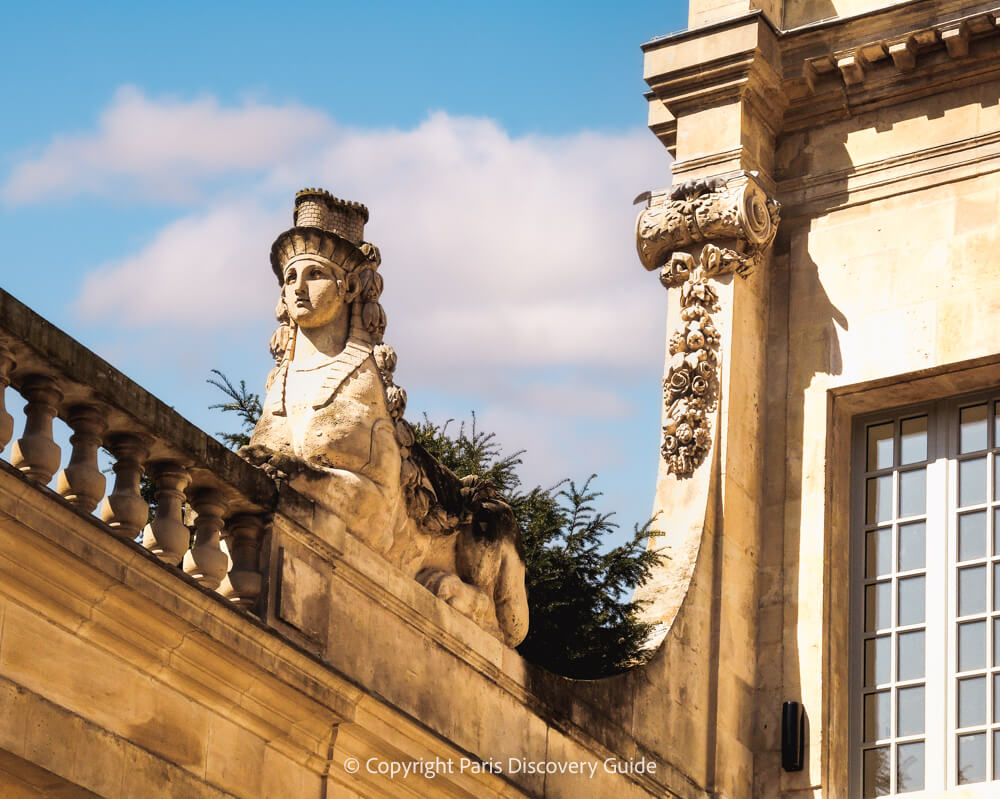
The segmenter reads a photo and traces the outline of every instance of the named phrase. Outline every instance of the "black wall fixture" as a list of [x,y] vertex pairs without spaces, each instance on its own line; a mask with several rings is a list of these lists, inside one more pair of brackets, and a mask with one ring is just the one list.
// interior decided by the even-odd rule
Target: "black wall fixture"
[[805,715],[802,705],[795,701],[785,701],[782,707],[781,745],[782,757],[782,767],[787,772],[802,771],[804,766],[805,732]]

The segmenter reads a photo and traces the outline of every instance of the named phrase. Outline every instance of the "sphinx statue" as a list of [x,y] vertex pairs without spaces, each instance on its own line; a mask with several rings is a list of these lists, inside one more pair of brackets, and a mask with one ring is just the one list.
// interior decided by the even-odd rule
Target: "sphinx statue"
[[510,507],[499,499],[489,482],[474,476],[459,479],[415,441],[413,429],[403,418],[407,394],[392,381],[397,356],[382,340],[387,318],[379,301],[382,285],[379,250],[362,238],[369,211],[361,204],[341,200],[320,189],[307,189],[296,194],[293,227],[279,236],[271,248],[271,264],[281,288],[276,315],[280,324],[270,344],[277,365],[268,378],[262,415],[242,456],[335,514],[351,533],[434,593],[509,645],[519,644],[526,635],[528,622],[524,559],[517,522]]

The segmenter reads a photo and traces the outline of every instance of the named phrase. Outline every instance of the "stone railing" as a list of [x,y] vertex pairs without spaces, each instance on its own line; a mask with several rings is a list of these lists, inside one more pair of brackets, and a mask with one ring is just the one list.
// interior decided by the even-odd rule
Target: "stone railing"
[[[197,582],[241,606],[256,610],[263,584],[262,543],[276,499],[275,485],[259,470],[252,467],[90,351],[0,289],[0,451],[15,437],[9,464],[40,486],[48,486],[55,476],[54,491],[84,514],[96,512],[111,534],[128,541],[138,541],[165,564],[179,568]],[[24,429],[18,438],[6,403],[12,400],[10,387],[26,400]],[[57,416],[71,428],[70,453],[65,457],[52,432]],[[113,457],[111,481],[100,468],[98,455],[101,446]],[[143,474],[149,477],[153,498],[152,508],[140,492]]]

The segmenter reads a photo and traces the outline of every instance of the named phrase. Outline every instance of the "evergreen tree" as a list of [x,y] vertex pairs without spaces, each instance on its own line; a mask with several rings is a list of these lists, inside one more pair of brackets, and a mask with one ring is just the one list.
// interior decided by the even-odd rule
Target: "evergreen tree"
[[636,618],[640,603],[623,598],[648,578],[664,556],[647,548],[651,523],[636,528],[628,542],[602,552],[603,539],[618,528],[610,513],[599,513],[593,505],[601,494],[590,486],[596,477],[592,475],[580,486],[568,479],[548,489],[537,487],[523,493],[516,469],[521,463],[520,452],[504,456],[494,434],[478,431],[474,414],[471,426],[460,424],[457,434],[450,436],[447,423],[439,427],[426,419],[413,427],[420,443],[460,477],[475,473],[488,478],[516,513],[525,549],[530,620],[528,636],[517,649],[525,658],[556,673],[577,678],[594,678],[615,673],[642,662],[649,653],[643,647],[653,626]]
[[[597,475],[592,475],[580,486],[567,479],[550,488],[535,487],[525,493],[517,471],[523,452],[504,455],[495,435],[478,430],[474,413],[471,425],[460,424],[454,436],[448,429],[451,421],[439,426],[426,419],[413,426],[418,442],[459,477],[475,474],[488,479],[516,514],[525,550],[530,620],[529,635],[517,649],[526,659],[559,674],[584,679],[610,675],[642,662],[650,654],[644,647],[652,626],[636,618],[641,604],[625,597],[645,581],[664,556],[646,547],[651,536],[650,522],[636,527],[629,541],[602,552],[603,539],[618,528],[610,513],[598,513],[594,503],[602,495],[591,487]],[[230,401],[210,406],[239,415],[244,432],[219,435],[233,450],[249,443],[249,436],[261,414],[261,397],[248,391],[244,380],[237,388],[221,371],[211,370],[219,379],[207,380],[226,394]]]
[[239,388],[235,387],[224,373],[217,369],[211,369],[218,379],[210,378],[206,381],[220,390],[230,398],[229,402],[210,405],[208,409],[219,409],[225,412],[235,412],[239,418],[244,432],[232,433],[216,433],[232,449],[237,450],[241,447],[249,444],[250,436],[262,413],[262,403],[259,395],[249,391],[244,380],[240,381]]

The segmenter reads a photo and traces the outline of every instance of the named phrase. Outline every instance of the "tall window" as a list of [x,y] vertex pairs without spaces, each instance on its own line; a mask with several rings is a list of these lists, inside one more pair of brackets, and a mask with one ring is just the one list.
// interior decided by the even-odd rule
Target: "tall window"
[[1000,459],[1000,392],[862,418],[855,427],[855,475],[852,544],[852,796],[863,798],[956,788],[971,796],[1000,796]]

